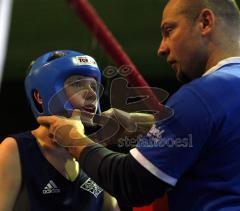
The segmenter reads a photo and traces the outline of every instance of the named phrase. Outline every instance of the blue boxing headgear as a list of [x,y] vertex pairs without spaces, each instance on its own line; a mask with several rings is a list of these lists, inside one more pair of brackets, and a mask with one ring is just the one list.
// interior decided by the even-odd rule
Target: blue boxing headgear
[[[33,112],[35,117],[43,115],[55,115],[70,116],[74,107],[69,103],[64,90],[64,83],[66,79],[73,75],[79,75],[87,77],[91,77],[95,78],[98,84],[101,84],[101,73],[94,59],[91,57],[75,51],[65,50],[61,50],[57,51],[53,51],[45,54],[38,58],[32,65],[29,73],[25,79],[25,90]],[[33,94],[36,89],[39,92],[43,102],[43,111],[39,111],[35,102]],[[98,112],[100,112],[100,105],[98,101]],[[99,89],[97,92],[99,102]]]

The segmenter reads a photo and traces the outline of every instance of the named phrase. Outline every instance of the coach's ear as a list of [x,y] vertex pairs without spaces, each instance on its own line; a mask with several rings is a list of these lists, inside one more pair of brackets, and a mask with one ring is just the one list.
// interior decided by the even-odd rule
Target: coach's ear
[[215,16],[212,10],[211,10],[207,8],[206,8],[202,10],[199,15],[199,23],[200,29],[202,36],[206,36],[210,34],[214,30],[215,24]]

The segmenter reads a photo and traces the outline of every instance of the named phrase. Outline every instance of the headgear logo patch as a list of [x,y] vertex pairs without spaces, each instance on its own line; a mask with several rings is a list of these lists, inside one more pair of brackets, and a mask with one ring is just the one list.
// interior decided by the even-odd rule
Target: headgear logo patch
[[77,56],[73,58],[73,63],[80,66],[83,65],[88,65],[96,67],[98,67],[96,62],[92,57],[88,56]]

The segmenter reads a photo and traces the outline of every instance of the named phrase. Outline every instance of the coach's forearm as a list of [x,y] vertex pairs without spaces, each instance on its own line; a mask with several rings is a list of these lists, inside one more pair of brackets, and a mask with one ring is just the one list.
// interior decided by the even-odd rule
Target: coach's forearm
[[94,142],[90,139],[87,137],[85,137],[79,140],[76,140],[73,145],[74,146],[67,147],[67,148],[71,155],[77,159],[79,158],[82,153],[82,152],[87,146],[91,146],[89,145],[96,143]]
[[125,155],[126,154],[117,153],[109,150],[98,144],[95,143],[86,147],[82,150],[79,158],[80,166],[87,174],[90,177],[104,189],[112,195],[117,198],[120,205],[129,206],[139,206],[150,203],[155,199],[160,197],[171,187],[153,175],[143,167],[129,154]]

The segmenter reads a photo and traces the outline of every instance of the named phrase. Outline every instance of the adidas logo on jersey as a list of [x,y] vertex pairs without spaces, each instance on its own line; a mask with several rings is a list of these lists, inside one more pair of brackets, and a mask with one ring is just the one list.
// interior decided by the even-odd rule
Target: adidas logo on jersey
[[59,193],[60,193],[60,190],[55,183],[51,180],[50,180],[46,186],[44,188],[42,192],[44,194]]

